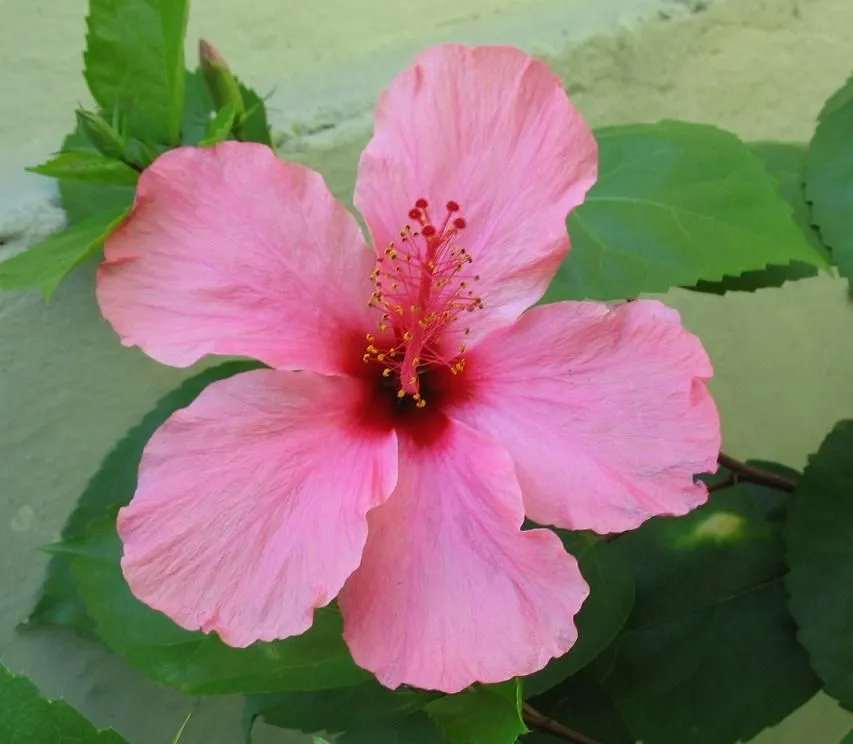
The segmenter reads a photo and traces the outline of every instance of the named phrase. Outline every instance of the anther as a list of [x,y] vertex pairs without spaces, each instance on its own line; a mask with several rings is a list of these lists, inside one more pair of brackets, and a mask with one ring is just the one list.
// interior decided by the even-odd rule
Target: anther
[[427,200],[423,198],[416,199],[415,206],[418,208],[422,210],[427,208],[429,206]]
[[448,212],[458,212],[460,208],[459,204],[453,200],[449,200],[446,205]]
[[436,229],[432,224],[428,224],[423,227],[422,233],[424,237],[429,238],[433,237],[436,233]]
[[453,220],[453,226],[458,230],[466,229],[467,223],[465,219],[461,217],[458,217]]

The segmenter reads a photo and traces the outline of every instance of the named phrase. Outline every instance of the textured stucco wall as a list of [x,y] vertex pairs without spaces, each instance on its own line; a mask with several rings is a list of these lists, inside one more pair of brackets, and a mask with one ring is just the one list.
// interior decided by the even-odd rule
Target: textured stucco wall
[[[851,0],[728,0],[691,16],[704,3],[682,0],[435,0],[429,4],[351,0],[320,4],[281,0],[194,0],[189,40],[202,33],[220,47],[240,74],[263,91],[272,91],[273,118],[285,133],[284,153],[315,165],[344,199],[351,192],[355,161],[366,134],[365,110],[377,90],[418,48],[438,40],[512,42],[550,58],[592,124],[674,117],[718,123],[752,139],[807,139],[822,101],[844,80],[853,64],[846,30],[853,28]],[[46,307],[36,295],[0,295],[0,578],[0,659],[34,677],[49,693],[65,695],[99,723],[114,725],[134,744],[168,741],[187,711],[198,705],[186,744],[238,742],[238,701],[195,701],[151,684],[105,651],[61,633],[15,634],[14,625],[27,614],[46,559],[34,549],[55,539],[79,492],[117,438],[185,374],[158,366],[135,351],[122,349],[96,312],[91,267],[74,275]],[[682,309],[686,324],[703,337],[718,371],[714,386],[724,419],[726,446],[733,454],[758,456],[801,465],[836,419],[853,413],[849,382],[853,343],[835,347],[837,339],[853,339],[853,314],[841,282],[822,278],[778,289],[720,299],[673,291],[667,299]],[[19,171],[49,154],[71,123],[73,105],[87,99],[79,72],[85,0],[0,0],[0,105],[0,233],[14,250],[60,222],[62,216],[47,201],[50,183]],[[851,725],[825,699],[810,706],[779,730],[763,737],[766,744],[834,744]],[[650,21],[619,31],[616,26],[641,14]],[[281,732],[266,731],[259,742],[285,741]]]

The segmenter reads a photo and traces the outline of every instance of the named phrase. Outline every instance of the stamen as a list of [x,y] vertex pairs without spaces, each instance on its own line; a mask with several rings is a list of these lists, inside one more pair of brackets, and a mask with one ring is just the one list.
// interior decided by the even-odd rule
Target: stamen
[[452,333],[468,335],[471,329],[452,327],[461,315],[483,307],[483,300],[469,287],[481,277],[465,272],[474,259],[457,241],[459,233],[467,227],[467,222],[459,213],[462,209],[457,201],[448,200],[444,219],[435,223],[430,220],[428,200],[419,197],[406,216],[420,228],[414,231],[408,223],[400,232],[400,240],[389,244],[378,258],[370,279],[375,285],[368,304],[383,311],[378,325],[379,335],[367,334],[368,345],[363,360],[381,363],[383,378],[396,377],[400,383],[398,398],[410,395],[418,408],[427,405],[420,393],[419,376],[430,367],[438,365],[449,368],[452,374],[458,374],[464,370],[464,359],[457,355],[450,359],[444,358],[442,349],[455,348],[464,353],[466,344],[438,343]]

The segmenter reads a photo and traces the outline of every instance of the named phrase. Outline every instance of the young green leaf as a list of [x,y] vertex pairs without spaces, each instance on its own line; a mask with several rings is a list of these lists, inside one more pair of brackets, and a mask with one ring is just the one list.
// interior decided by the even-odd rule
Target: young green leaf
[[[798,143],[761,142],[750,144],[752,151],[762,159],[768,173],[776,179],[779,193],[791,206],[793,218],[810,244],[830,263],[831,257],[822,244],[817,230],[810,224],[811,217],[810,208],[805,199],[804,174],[806,146]],[[721,295],[729,291],[750,291],[770,287],[779,287],[787,282],[816,276],[819,270],[814,266],[795,261],[783,266],[769,266],[765,269],[749,271],[737,276],[728,276],[718,282],[701,281],[689,289]]]
[[[796,627],[788,612],[783,582],[786,570],[782,529],[789,495],[763,487],[745,483],[712,494],[709,504],[679,519],[658,518],[612,542],[635,567],[636,596],[634,609],[623,633],[590,668],[620,712],[633,736],[647,744],[724,744],[750,740],[762,730],[779,722],[811,697],[820,685],[796,636]],[[792,472],[775,465],[776,471],[791,476]]]
[[546,294],[545,302],[567,299],[619,299],[696,283],[700,280],[718,281],[725,276],[796,261],[819,267],[828,265],[824,257],[810,245],[791,218],[791,209],[778,194],[776,185],[756,155],[734,135],[714,127],[675,121],[608,127],[596,131],[600,149],[600,179],[568,221],[573,246]]
[[853,709],[853,606],[850,602],[851,580],[853,573],[853,464],[853,421],[841,421],[833,430],[810,460],[797,489],[787,525],[788,560],[790,571],[787,580],[791,610],[800,628],[799,637],[809,654],[814,668],[825,684],[825,690],[849,709]]
[[272,643],[257,643],[243,650],[226,646],[216,636],[183,630],[162,614],[141,603],[130,592],[120,568],[121,545],[115,530],[115,514],[133,495],[141,453],[151,433],[177,409],[187,406],[212,379],[221,379],[257,365],[233,363],[210,370],[189,381],[169,395],[124,438],[108,456],[80,499],[80,509],[86,511],[85,526],[50,549],[68,562],[87,611],[104,643],[124,656],[154,680],[197,694],[240,693],[337,688],[365,681],[370,676],[354,664],[341,637],[342,624],[339,612],[333,606],[315,610],[313,627],[303,635]]
[[183,46],[188,14],[188,0],[90,0],[84,74],[93,98],[110,115],[117,110],[126,118],[128,135],[163,143],[178,144],[184,94],[185,72]]
[[43,164],[28,168],[30,172],[59,179],[116,185],[133,185],[138,181],[139,173],[119,159],[110,158],[98,153],[86,152],[63,152]]
[[853,744],[853,731],[849,732],[840,743],[841,744]]
[[66,276],[75,268],[98,251],[106,238],[124,219],[126,211],[122,209],[104,212],[49,236],[27,250],[0,263],[0,289],[11,290],[40,289],[47,301]]
[[819,230],[822,240],[830,249],[842,276],[853,279],[853,167],[853,76],[827,102],[819,117],[819,122],[809,148],[805,170],[806,196],[812,205],[812,220]]
[[576,620],[578,629],[578,641],[564,656],[553,660],[543,669],[523,679],[525,697],[533,697],[556,685],[588,664],[611,643],[628,619],[634,600],[634,585],[632,569],[620,552],[611,545],[585,533],[558,531],[567,549],[578,559],[581,571],[590,587],[590,595],[584,604]]
[[493,685],[477,685],[458,694],[444,696],[427,704],[425,709],[452,744],[514,744],[527,730],[522,718],[522,686],[516,679],[505,683]]
[[267,695],[251,695],[247,697],[244,712],[244,732],[246,740],[250,742],[250,732],[256,718],[261,717],[266,724],[282,728],[312,733],[319,731],[334,733],[363,728],[377,721],[404,716],[419,709],[438,696],[434,693],[405,689],[394,691],[384,687],[373,679],[347,688],[306,692],[279,693]]
[[265,102],[255,91],[237,80],[246,109],[245,115],[240,123],[236,138],[242,141],[256,142],[272,146],[271,132],[268,120]]
[[198,145],[203,147],[215,145],[228,139],[234,129],[237,115],[237,109],[233,103],[229,103],[216,114],[215,118],[211,120],[208,126],[205,138]]
[[7,744],[128,744],[114,730],[98,730],[78,712],[63,700],[52,701],[42,696],[37,688],[25,677],[14,675],[0,663],[0,742]]

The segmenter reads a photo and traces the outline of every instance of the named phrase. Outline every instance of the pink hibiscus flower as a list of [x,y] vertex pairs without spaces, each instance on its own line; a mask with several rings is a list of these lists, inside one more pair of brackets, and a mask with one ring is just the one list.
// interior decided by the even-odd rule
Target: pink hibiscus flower
[[550,530],[521,528],[525,514],[537,523],[609,533],[634,528],[652,515],[686,513],[708,497],[693,474],[714,469],[721,437],[716,409],[705,385],[713,372],[700,342],[681,327],[677,313],[652,300],[620,305],[566,302],[525,310],[539,300],[570,247],[564,221],[596,179],[597,143],[546,66],[514,48],[446,46],[430,49],[394,81],[378,102],[375,132],[360,161],[355,198],[377,250],[368,248],[353,217],[332,196],[319,175],[300,165],[282,162],[265,146],[231,141],[209,149],[181,148],[161,156],[141,177],[132,215],[108,241],[96,288],[102,311],[123,339],[163,363],[185,368],[208,354],[250,356],[270,366],[214,383],[157,431],[143,453],[136,496],[119,515],[123,572],[135,595],[185,628],[216,632],[232,647],[301,634],[312,625],[313,610],[338,598],[347,643],[356,662],[391,688],[404,684],[454,693],[476,681],[491,683],[534,672],[572,647],[577,635],[573,619],[589,592],[576,563]]

